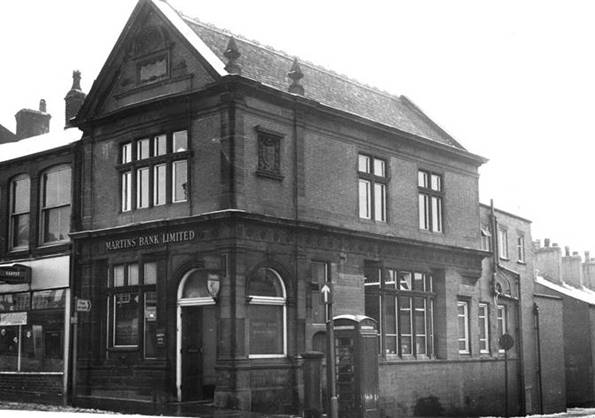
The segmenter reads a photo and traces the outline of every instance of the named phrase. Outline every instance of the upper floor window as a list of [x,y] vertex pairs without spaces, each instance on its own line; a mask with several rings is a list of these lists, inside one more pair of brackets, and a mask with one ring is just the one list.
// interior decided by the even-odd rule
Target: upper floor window
[[469,321],[469,304],[467,301],[463,301],[459,300],[457,303],[458,331],[458,341],[459,353],[464,354],[470,354],[470,344]]
[[70,229],[71,201],[71,167],[66,165],[62,165],[50,169],[44,173],[42,177],[41,198],[41,242],[44,243],[67,240]]
[[26,175],[19,175],[12,180],[10,184],[10,230],[9,234],[10,238],[10,248],[17,249],[26,248],[29,244],[30,205],[30,178]]
[[286,293],[285,286],[281,277],[276,271],[270,268],[260,268],[250,279],[248,283],[247,292],[249,303],[248,309],[250,358],[265,357],[282,357],[286,355],[287,345],[286,312]]
[[[497,305],[497,319],[498,333],[498,337],[499,337],[507,333],[507,321],[508,323],[507,306],[505,305]],[[499,348],[499,352],[504,352],[504,350]]]
[[188,134],[186,130],[182,130],[140,139],[122,144],[120,150],[120,182],[121,208],[122,212],[130,211],[134,208],[139,209],[163,205],[168,203],[185,202],[188,198]]
[[443,232],[443,183],[441,175],[433,173],[427,171],[419,170],[418,175],[419,211],[419,225],[420,229],[436,232]]
[[386,220],[386,205],[387,173],[385,160],[362,154],[358,154],[359,199],[359,217],[362,219],[368,219],[385,222]]
[[499,228],[498,231],[498,243],[499,257],[503,259],[507,259],[509,258],[508,249],[508,234],[506,229]]
[[489,308],[488,304],[484,303],[479,303],[478,308],[479,335],[479,349],[480,353],[490,353],[489,344]]
[[525,261],[525,247],[524,236],[520,234],[517,238],[517,258],[518,262],[524,263]]
[[481,249],[487,251],[491,251],[491,244],[492,236],[489,227],[485,226],[481,226]]

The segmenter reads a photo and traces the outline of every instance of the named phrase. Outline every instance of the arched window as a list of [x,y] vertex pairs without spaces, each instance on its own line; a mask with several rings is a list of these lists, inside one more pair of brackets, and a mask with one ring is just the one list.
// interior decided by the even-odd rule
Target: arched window
[[70,230],[71,200],[71,168],[67,165],[60,165],[47,170],[43,175],[41,181],[41,243],[48,243],[68,240],[68,234]]
[[29,244],[30,205],[30,179],[28,175],[23,174],[16,177],[10,182],[10,232],[11,248],[15,249],[26,248]]
[[262,267],[248,281],[247,294],[249,302],[248,310],[249,326],[250,358],[269,357],[282,357],[286,355],[287,338],[286,333],[286,291],[283,281],[278,273],[274,269]]

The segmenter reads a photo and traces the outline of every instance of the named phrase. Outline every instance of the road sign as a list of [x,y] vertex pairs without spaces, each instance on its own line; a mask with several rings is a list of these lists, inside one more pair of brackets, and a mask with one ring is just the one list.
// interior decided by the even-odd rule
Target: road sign
[[83,299],[77,298],[76,301],[76,311],[79,312],[89,312],[91,309],[91,301],[88,299]]
[[327,304],[332,304],[332,289],[330,284],[329,283],[325,283],[321,289],[320,291],[322,298],[324,304],[329,305]]
[[508,350],[512,348],[514,344],[514,341],[513,337],[509,334],[504,334],[499,338],[498,342],[500,348],[507,351]]

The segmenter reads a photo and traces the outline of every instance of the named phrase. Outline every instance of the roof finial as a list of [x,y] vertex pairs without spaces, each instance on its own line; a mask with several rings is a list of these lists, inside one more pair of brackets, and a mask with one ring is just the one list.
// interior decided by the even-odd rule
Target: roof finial
[[72,76],[73,80],[73,84],[72,85],[71,90],[81,90],[80,82],[81,80],[81,72],[78,70],[74,70]]
[[233,36],[232,35],[229,39],[224,55],[228,60],[228,62],[225,67],[226,71],[231,74],[237,74],[237,75],[241,74],[241,65],[237,63],[237,60],[241,55]]
[[45,113],[46,113],[47,110],[46,103],[45,99],[41,99],[39,105],[39,111]]
[[292,80],[292,82],[288,89],[288,92],[304,96],[304,87],[300,84],[300,80],[304,77],[304,75],[301,70],[298,59],[299,58],[295,57],[291,68],[287,76]]

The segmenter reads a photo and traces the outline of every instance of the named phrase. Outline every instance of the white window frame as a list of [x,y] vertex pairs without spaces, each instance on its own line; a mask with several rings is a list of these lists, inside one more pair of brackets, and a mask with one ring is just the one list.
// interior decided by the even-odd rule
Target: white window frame
[[[60,164],[49,169],[44,172],[41,177],[40,210],[40,229],[39,233],[40,239],[40,245],[52,245],[58,243],[68,242],[69,240],[68,235],[65,239],[51,240],[46,240],[45,232],[46,222],[46,214],[54,210],[71,207],[72,195],[72,191],[71,187],[72,183],[72,172],[70,164]],[[71,189],[67,202],[60,202],[51,206],[45,204],[47,193],[47,176],[53,173],[69,170],[70,184],[67,185]],[[70,226],[70,221],[71,216],[69,216],[67,221]],[[68,230],[71,231],[69,226]]]
[[[501,331],[498,336],[499,337],[504,334],[507,333],[508,321],[508,310],[506,305],[497,305],[497,322],[500,329],[500,324],[502,324],[501,327]],[[503,353],[506,351],[503,349],[499,348],[499,353]]]
[[498,231],[498,242],[499,258],[506,260],[510,259],[509,258],[508,245],[508,232],[507,230],[503,228],[499,228]]
[[386,160],[363,153],[358,153],[358,162],[357,166],[358,182],[358,214],[360,219],[369,220],[385,223],[387,222],[387,212],[388,170],[388,165]]
[[482,354],[490,354],[490,343],[489,334],[490,336],[489,327],[489,305],[486,303],[478,303],[478,319],[479,323],[484,325],[485,335],[481,335],[481,326],[479,329],[479,352]]
[[[185,202],[189,199],[187,198],[188,192],[188,161],[189,160],[185,159],[178,160],[172,161],[172,199],[172,203],[176,203]],[[186,164],[186,188],[184,192],[184,196],[183,199],[176,199],[176,175],[177,177],[176,171],[177,165],[182,162]]]
[[[28,248],[31,244],[30,236],[31,234],[31,189],[31,177],[27,174],[19,174],[11,179],[9,186],[9,203],[10,207],[9,214],[9,249],[12,251],[22,250]],[[27,245],[15,245],[15,233],[16,235],[14,220],[16,218],[24,215],[28,215],[28,227],[27,229],[29,237],[27,239]],[[26,180],[28,183],[28,195],[23,197],[28,201],[28,207],[26,211],[18,211],[14,210],[17,196],[16,195],[16,182]]]
[[419,228],[422,230],[437,233],[444,233],[444,186],[443,175],[422,169],[419,169],[417,178],[418,194],[418,214]]
[[121,173],[121,212],[128,212],[132,210],[132,171],[128,170],[130,171],[125,171]]
[[[458,349],[459,354],[470,354],[471,352],[470,348],[469,321],[469,301],[459,300],[457,302],[457,319],[462,317],[464,320],[464,335],[461,339],[460,332],[461,331],[459,328],[458,339],[459,344],[462,340],[465,344],[465,349]],[[461,307],[465,308],[463,314],[459,313],[459,308]],[[458,325],[458,319],[457,322]]]
[[524,236],[525,235],[519,234],[517,238],[517,261],[521,263],[525,263],[525,243]]
[[[248,295],[250,305],[282,306],[282,326],[283,330],[282,353],[270,354],[253,354],[249,353],[249,358],[253,359],[264,358],[285,358],[287,355],[287,299],[286,289],[283,280],[277,271],[266,266],[265,270],[272,272],[280,284],[283,297],[270,297],[254,295]],[[248,330],[249,334],[250,330]]]

